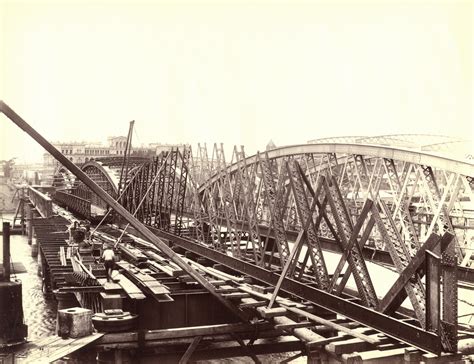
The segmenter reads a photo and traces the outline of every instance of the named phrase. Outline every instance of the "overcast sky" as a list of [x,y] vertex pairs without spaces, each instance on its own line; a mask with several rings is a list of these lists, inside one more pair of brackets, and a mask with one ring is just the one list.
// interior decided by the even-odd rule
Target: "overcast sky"
[[[110,135],[126,135],[129,120],[136,120],[135,144],[153,142],[173,143],[222,142],[228,146],[244,144],[249,153],[262,150],[271,138],[278,145],[302,143],[319,137],[400,133],[427,133],[469,137],[473,135],[472,88],[472,6],[470,1],[349,1],[325,1],[276,3],[271,1],[167,2],[148,2],[136,6],[136,2],[96,1],[70,2],[0,1],[0,97],[49,140],[81,140],[104,141]],[[14,156],[39,160],[43,151],[2,116],[0,120],[0,160]]]

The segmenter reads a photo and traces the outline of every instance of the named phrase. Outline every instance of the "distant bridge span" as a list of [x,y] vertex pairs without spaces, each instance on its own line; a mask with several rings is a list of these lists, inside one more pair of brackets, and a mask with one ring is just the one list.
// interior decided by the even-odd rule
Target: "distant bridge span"
[[[319,143],[315,144],[304,144],[285,146],[267,151],[269,159],[274,159],[298,156],[309,154],[317,155],[328,154],[340,154],[344,155],[342,160],[343,164],[347,156],[360,155],[365,158],[382,158],[422,165],[430,166],[444,171],[456,173],[474,178],[474,164],[458,159],[450,158],[436,153],[420,151],[408,148],[381,146],[383,145],[367,144],[343,143]],[[221,173],[216,173],[200,187],[200,192],[221,177]],[[246,158],[245,162],[247,166],[258,162],[258,156],[254,155]],[[227,173],[234,173],[239,167],[240,163],[236,162],[227,167]],[[322,168],[328,165],[323,163]]]

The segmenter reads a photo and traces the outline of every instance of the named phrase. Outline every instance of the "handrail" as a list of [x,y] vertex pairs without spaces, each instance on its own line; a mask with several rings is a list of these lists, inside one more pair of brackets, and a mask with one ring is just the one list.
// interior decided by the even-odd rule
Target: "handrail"
[[47,218],[52,217],[53,213],[52,204],[52,199],[48,196],[42,193],[36,189],[28,185],[28,196],[30,201],[35,207],[43,218]]

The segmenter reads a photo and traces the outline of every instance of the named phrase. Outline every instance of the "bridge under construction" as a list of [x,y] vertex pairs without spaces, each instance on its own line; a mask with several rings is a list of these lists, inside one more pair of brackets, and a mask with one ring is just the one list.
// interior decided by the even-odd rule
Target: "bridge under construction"
[[[138,314],[138,327],[126,332],[101,334],[79,346],[102,353],[115,351],[116,358],[131,350],[162,358],[177,354],[181,362],[200,359],[246,356],[259,363],[258,355],[285,352],[307,357],[308,362],[447,362],[458,363],[474,352],[473,307],[474,271],[472,266],[474,249],[474,165],[466,160],[453,159],[429,150],[356,142],[315,141],[310,144],[284,146],[247,156],[244,147],[234,147],[232,154],[226,157],[222,145],[175,148],[151,158],[103,158],[85,163],[79,168],[59,152],[6,104],[0,101],[0,112],[31,136],[61,163],[48,196],[38,188],[28,187],[28,205],[35,215],[30,222],[34,229],[48,289],[60,297],[75,294],[81,306],[99,314],[119,294],[121,307]],[[117,264],[121,282],[109,284],[94,274],[95,263],[76,262],[67,247],[66,225],[83,218],[92,222],[91,240],[112,243],[122,258]],[[78,264],[84,267],[87,276],[73,283]],[[52,246],[59,253],[49,254]]]

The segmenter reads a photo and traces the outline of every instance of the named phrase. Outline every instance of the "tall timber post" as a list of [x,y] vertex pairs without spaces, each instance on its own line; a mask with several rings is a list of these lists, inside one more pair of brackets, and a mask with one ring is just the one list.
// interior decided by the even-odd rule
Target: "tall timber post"
[[3,272],[0,283],[0,349],[17,344],[23,343],[27,335],[27,327],[23,322],[22,291],[22,284],[18,279],[11,280],[10,275],[10,222],[3,222]]

